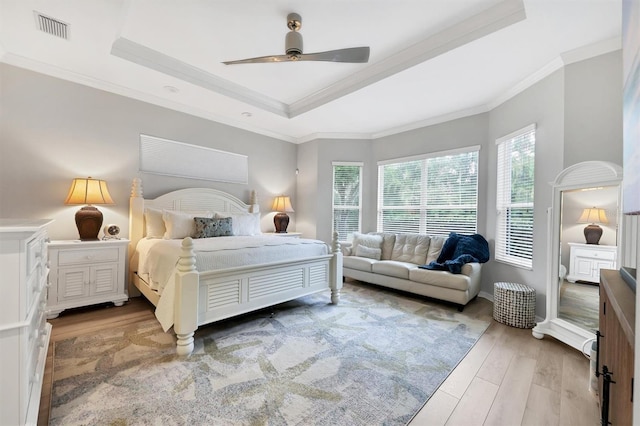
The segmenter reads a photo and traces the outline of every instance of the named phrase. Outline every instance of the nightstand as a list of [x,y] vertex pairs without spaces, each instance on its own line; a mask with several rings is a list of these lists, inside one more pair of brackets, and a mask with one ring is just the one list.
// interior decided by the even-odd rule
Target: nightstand
[[589,244],[577,243],[569,243],[570,249],[570,269],[566,279],[570,282],[583,281],[596,283],[600,283],[600,269],[616,269],[616,257],[617,247],[613,246]]
[[50,267],[50,287],[48,292],[47,307],[47,318],[55,318],[65,309],[107,302],[112,302],[117,306],[121,306],[129,299],[126,290],[127,250],[129,240],[125,239],[94,241],[81,241],[77,240],[53,241],[48,244]]
[[264,235],[275,236],[283,237],[287,237],[300,238],[302,234],[303,233],[297,232],[278,233],[272,232],[267,232],[269,233],[264,233]]

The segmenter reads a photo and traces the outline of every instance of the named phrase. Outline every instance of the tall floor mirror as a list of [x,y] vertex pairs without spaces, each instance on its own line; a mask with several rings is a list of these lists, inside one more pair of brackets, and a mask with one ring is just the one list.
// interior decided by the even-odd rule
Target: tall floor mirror
[[552,184],[552,206],[548,211],[548,238],[546,319],[532,329],[533,336],[539,339],[549,335],[581,351],[588,352],[591,347],[586,343],[594,338],[598,328],[599,280],[600,269],[618,269],[620,256],[619,238],[622,234],[621,191],[622,167],[609,162],[589,161],[573,165],[562,171]]

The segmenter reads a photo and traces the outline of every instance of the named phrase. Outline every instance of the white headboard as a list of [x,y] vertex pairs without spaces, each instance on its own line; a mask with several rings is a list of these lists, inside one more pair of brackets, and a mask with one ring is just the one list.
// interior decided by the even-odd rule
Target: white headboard
[[246,204],[237,198],[225,192],[209,188],[192,188],[173,191],[153,199],[144,199],[143,194],[142,182],[140,178],[134,178],[132,185],[130,200],[129,223],[130,253],[134,250],[139,240],[144,238],[146,229],[144,217],[145,206],[179,211],[203,211],[237,213],[244,212],[259,212],[259,207],[255,198],[255,192],[252,192],[251,204]]

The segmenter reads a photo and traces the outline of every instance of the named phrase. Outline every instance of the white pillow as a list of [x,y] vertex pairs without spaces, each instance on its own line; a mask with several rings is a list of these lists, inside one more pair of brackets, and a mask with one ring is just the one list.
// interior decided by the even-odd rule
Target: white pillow
[[163,211],[159,209],[151,208],[145,208],[144,214],[146,227],[146,238],[163,238],[166,230],[165,225],[163,218]]
[[380,248],[370,248],[362,245],[358,245],[355,252],[355,256],[369,258],[377,260],[380,260],[382,251]]
[[378,234],[363,234],[356,232],[353,234],[352,249],[352,253],[357,256],[358,246],[363,246],[368,248],[377,249],[381,249],[383,241],[383,236]]
[[216,218],[224,218],[228,217],[232,219],[233,236],[245,236],[258,235],[262,234],[260,226],[260,213],[243,213],[235,214],[216,212],[215,215]]
[[176,239],[194,236],[196,230],[194,217],[201,217],[210,218],[214,215],[210,212],[192,212],[188,213],[168,210],[164,210],[162,215],[166,230],[163,237],[165,239]]

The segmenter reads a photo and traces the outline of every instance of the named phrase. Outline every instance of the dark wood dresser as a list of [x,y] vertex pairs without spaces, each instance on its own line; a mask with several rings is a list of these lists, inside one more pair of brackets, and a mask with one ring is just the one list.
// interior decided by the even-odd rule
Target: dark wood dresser
[[599,326],[600,330],[598,365],[599,394],[602,414],[601,424],[622,425],[631,425],[633,412],[634,351],[635,333],[635,294],[622,278],[618,270],[601,270],[600,279],[600,309]]

